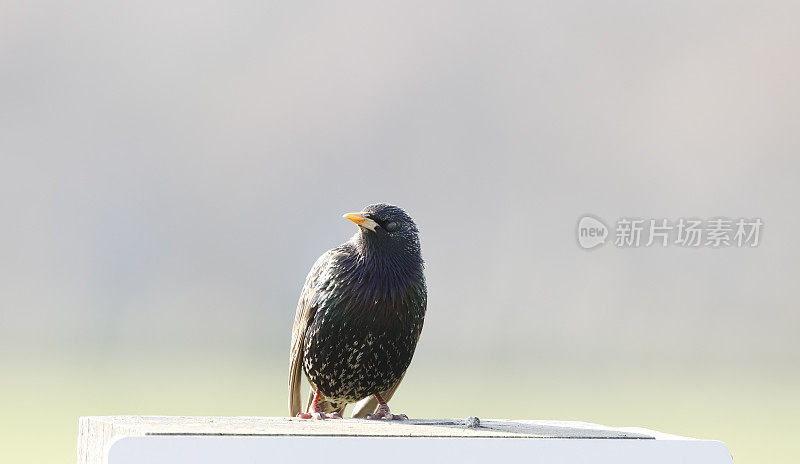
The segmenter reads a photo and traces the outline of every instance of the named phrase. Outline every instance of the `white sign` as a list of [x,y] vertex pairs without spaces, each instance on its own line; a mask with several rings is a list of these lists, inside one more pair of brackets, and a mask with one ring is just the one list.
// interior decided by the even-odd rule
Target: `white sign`
[[685,439],[596,438],[592,439],[538,438],[435,438],[375,437],[277,436],[150,436],[121,438],[110,445],[107,464],[258,464],[304,462],[334,464],[351,464],[355,462],[379,462],[383,464],[422,464],[426,463],[491,464],[502,462],[528,463],[577,464],[595,463],[602,464],[731,464],[732,459],[727,447],[720,441]]

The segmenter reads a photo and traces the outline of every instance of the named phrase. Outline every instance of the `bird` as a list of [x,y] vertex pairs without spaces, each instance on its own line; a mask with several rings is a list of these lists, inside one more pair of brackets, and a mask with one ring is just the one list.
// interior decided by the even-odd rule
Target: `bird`
[[[324,253],[315,262],[306,278],[297,306],[292,333],[289,364],[289,416],[307,419],[337,419],[342,417],[346,406],[358,402],[352,417],[394,420],[409,419],[405,414],[393,414],[387,404],[399,385],[411,361],[421,334],[427,307],[427,291],[418,228],[409,215],[400,207],[384,203],[370,204],[359,212],[342,216],[357,225],[357,231],[347,242]],[[311,385],[305,411],[301,411],[300,390],[302,373]]]

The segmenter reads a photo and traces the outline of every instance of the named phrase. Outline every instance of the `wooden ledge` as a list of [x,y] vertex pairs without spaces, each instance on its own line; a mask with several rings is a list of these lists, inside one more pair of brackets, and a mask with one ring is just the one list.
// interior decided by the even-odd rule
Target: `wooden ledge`
[[114,436],[175,435],[297,435],[352,436],[431,437],[493,437],[516,438],[615,438],[652,439],[656,437],[651,434],[581,422],[484,419],[475,427],[468,427],[466,419],[415,419],[403,421],[352,419],[328,420],[322,421],[275,417],[213,417],[191,416],[95,416],[79,418],[80,436],[86,436],[90,431],[103,430]]

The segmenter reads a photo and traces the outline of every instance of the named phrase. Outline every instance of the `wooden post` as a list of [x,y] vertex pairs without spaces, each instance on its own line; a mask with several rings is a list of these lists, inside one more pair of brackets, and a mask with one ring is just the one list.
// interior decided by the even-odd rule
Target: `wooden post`
[[691,439],[640,428],[616,428],[581,422],[485,420],[475,418],[396,421],[373,421],[354,419],[316,421],[290,418],[248,417],[97,416],[79,418],[78,464],[259,463],[303,461],[333,463],[372,461],[420,464],[425,463],[519,462],[596,463],[688,463],[719,464],[732,462],[728,448],[719,441]]

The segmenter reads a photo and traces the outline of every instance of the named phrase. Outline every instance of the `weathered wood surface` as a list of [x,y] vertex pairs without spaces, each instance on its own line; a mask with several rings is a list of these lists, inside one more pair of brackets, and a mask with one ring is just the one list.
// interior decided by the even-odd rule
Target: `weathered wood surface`
[[258,417],[136,416],[97,416],[79,418],[78,464],[102,464],[104,454],[112,441],[122,437],[155,435],[276,436],[295,435],[314,436],[409,437],[481,437],[567,439],[576,438],[617,439],[667,439],[682,438],[645,429],[629,428],[616,428],[582,422],[489,420],[481,420],[477,426],[463,419],[419,419],[404,421],[372,421],[360,419],[351,419],[316,421],[291,418]]

